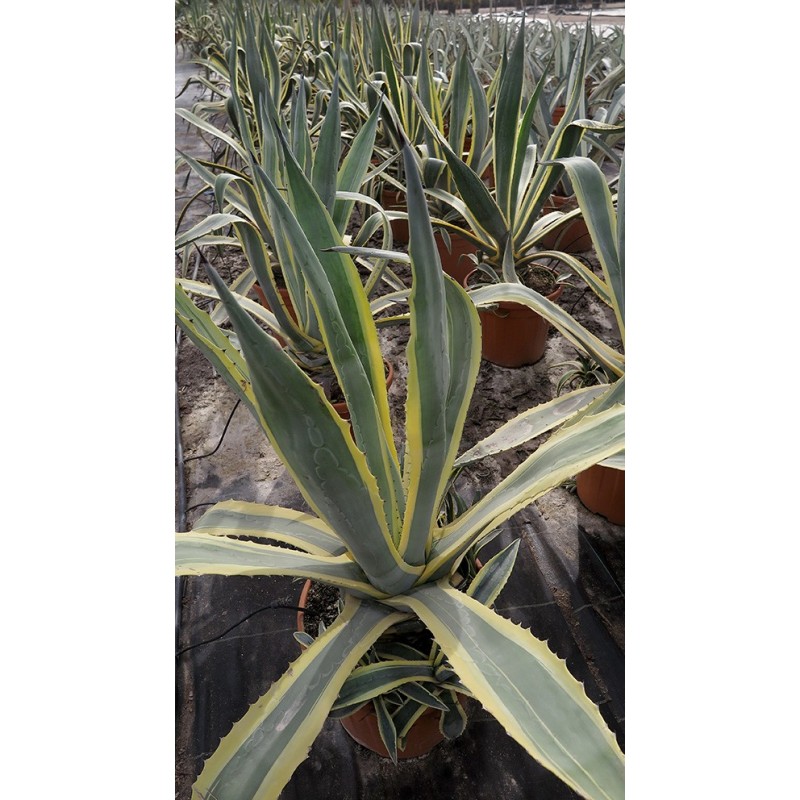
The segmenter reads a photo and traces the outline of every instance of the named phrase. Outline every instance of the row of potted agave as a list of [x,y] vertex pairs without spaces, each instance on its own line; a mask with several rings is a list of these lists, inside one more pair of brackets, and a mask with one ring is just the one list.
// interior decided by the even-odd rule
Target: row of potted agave
[[[476,555],[502,522],[552,488],[602,462],[619,468],[624,446],[624,357],[591,334],[555,303],[558,298],[524,285],[519,278],[543,257],[562,261],[613,308],[624,340],[624,167],[619,182],[618,211],[598,165],[574,154],[585,130],[603,127],[574,119],[578,93],[539,159],[527,139],[536,99],[521,113],[524,35],[521,31],[499,77],[498,119],[522,119],[526,126],[495,125],[492,141],[495,186],[489,191],[482,163],[473,168],[450,145],[410,86],[410,95],[448,170],[450,192],[426,180],[430,165],[412,145],[389,97],[379,99],[342,158],[338,79],[334,80],[316,147],[305,147],[304,93],[297,91],[292,130],[283,126],[273,94],[239,90],[241,48],[230,48],[228,73],[233,77],[228,107],[235,136],[187,114],[187,118],[225,141],[239,163],[229,169],[185,159],[214,192],[220,210],[176,240],[180,248],[191,242],[236,242],[247,256],[249,269],[229,288],[211,268],[208,283],[180,278],[176,288],[176,321],[255,416],[314,513],[234,501],[219,503],[176,540],[178,575],[298,575],[339,588],[342,613],[316,638],[306,639],[302,655],[234,727],[205,765],[194,789],[198,796],[232,800],[278,796],[328,716],[369,716],[386,753],[395,759],[414,752],[409,739],[423,717],[443,735],[457,735],[465,724],[464,697],[475,697],[528,752],[584,798],[623,796],[623,755],[597,708],[547,645],[490,610],[513,568],[518,542],[474,569]],[[459,457],[460,437],[487,333],[486,314],[499,319],[507,302],[535,313],[599,363],[614,383],[580,388],[526,412]],[[379,122],[398,140],[408,202],[407,211],[388,213],[381,207],[347,240],[346,235],[354,203],[372,201],[360,192],[370,169]],[[552,430],[550,440],[472,507],[443,515],[460,468]],[[565,219],[541,214],[553,186],[568,173],[603,270],[602,280],[568,252],[533,250]],[[377,327],[387,309],[402,305],[409,310],[392,318],[411,325],[403,454],[396,449]],[[474,285],[466,275],[453,281],[440,266],[441,241],[459,235],[476,247],[475,277],[486,276],[490,283]],[[343,392],[350,420],[345,422],[311,375],[328,363]],[[391,221],[408,219],[409,253],[393,250]],[[407,261],[413,277],[410,290],[391,270],[391,259]],[[192,302],[191,295],[222,303],[211,315]],[[460,212],[453,218],[430,216],[443,203]],[[383,231],[383,249],[365,245],[377,229]],[[247,61],[247,80],[254,81],[257,65]],[[356,266],[368,266],[371,276],[363,283]],[[247,297],[258,284],[263,303]],[[249,112],[261,103],[257,123]],[[518,170],[510,153],[525,160]],[[217,235],[230,227],[236,238]]]
[[[561,254],[582,252],[592,247],[592,236],[576,197],[557,194],[564,184],[575,190],[572,182],[559,167],[560,162],[575,155],[586,132],[618,134],[619,126],[593,122],[574,122],[576,112],[583,100],[581,76],[585,73],[589,49],[588,29],[571,69],[573,90],[553,118],[554,128],[540,160],[535,158],[536,146],[528,140],[529,129],[546,76],[542,76],[523,112],[524,23],[520,28],[509,59],[499,71],[497,120],[520,120],[514,125],[495,124],[488,139],[495,157],[489,174],[483,169],[486,159],[469,160],[470,152],[456,153],[447,137],[440,131],[422,103],[415,109],[450,169],[447,182],[456,195],[436,185],[444,170],[435,171],[432,157],[419,160],[422,171],[436,175],[425,195],[437,229],[436,246],[444,271],[460,283],[523,284],[555,303],[562,290],[552,269],[541,265],[561,258]],[[506,368],[535,364],[544,354],[549,324],[537,311],[511,299],[501,299],[489,308],[480,309],[483,357]],[[624,524],[624,475],[617,462],[582,472],[577,482],[577,493],[586,506],[617,524]],[[383,189],[382,201],[392,212],[392,233],[402,242],[407,242],[407,221],[397,189]],[[514,160],[503,156],[510,153],[527,155],[529,167],[520,170]],[[459,209],[459,215],[439,218],[434,214],[443,208]],[[607,237],[599,244],[601,259],[606,256],[610,246]],[[597,295],[610,305],[617,300],[601,290]],[[348,252],[370,255],[370,248],[352,248]],[[600,204],[600,214],[614,213],[607,204]],[[617,265],[622,261],[618,252],[610,256]],[[542,252],[542,248],[558,250],[554,253]]]

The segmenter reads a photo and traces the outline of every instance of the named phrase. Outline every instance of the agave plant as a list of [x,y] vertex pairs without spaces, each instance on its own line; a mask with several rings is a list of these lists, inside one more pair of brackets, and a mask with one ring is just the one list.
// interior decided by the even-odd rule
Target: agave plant
[[[600,279],[579,260],[567,254],[557,256],[583,279],[599,300],[612,309],[623,346],[625,341],[625,163],[623,158],[621,163],[616,204],[601,170],[593,160],[583,157],[573,157],[562,161],[575,190],[578,203],[586,221],[603,274]],[[582,374],[583,385],[587,385],[587,373],[599,383],[611,382],[624,383],[624,358],[619,361],[622,373],[608,370],[594,358],[590,351],[579,357],[580,366],[578,372]],[[625,470],[624,450],[601,462],[603,466]],[[619,394],[619,402],[623,402],[624,394]]]
[[[493,576],[482,571],[465,593],[451,585],[465,556],[486,541],[499,524],[574,473],[623,449],[624,410],[613,402],[594,413],[588,404],[596,388],[577,398],[560,398],[537,421],[549,430],[588,407],[580,422],[560,430],[479,501],[442,525],[442,513],[480,360],[480,330],[476,308],[463,289],[441,272],[415,158],[404,143],[410,210],[412,284],[403,459],[398,456],[382,374],[377,332],[352,260],[340,252],[339,271],[327,271],[276,186],[266,182],[273,204],[275,229],[304,265],[309,292],[331,360],[351,408],[352,434],[313,382],[240,305],[212,269],[209,275],[230,316],[242,351],[233,365],[229,344],[197,337],[204,351],[248,400],[313,513],[253,504],[223,504],[211,510],[201,530],[176,536],[178,575],[298,575],[338,587],[343,598],[343,612],[232,729],[206,763],[194,788],[198,796],[227,800],[277,798],[320,730],[331,708],[353,707],[373,699],[369,683],[393,692],[399,681],[446,693],[463,688],[489,710],[532,756],[585,798],[621,799],[623,795],[623,756],[597,708],[547,644],[486,607],[503,583],[515,553],[507,551],[485,566],[500,570]],[[383,636],[411,623],[427,627],[435,643],[440,675],[423,663],[358,665]],[[375,700],[389,742],[421,706],[434,704],[414,688],[411,711],[403,703],[393,716],[383,694]],[[314,223],[336,237],[336,229],[323,203],[308,207]],[[392,681],[381,671],[402,668]],[[266,539],[291,544],[293,549],[268,544]]]
[[564,367],[570,367],[560,377],[556,387],[556,394],[560,395],[565,389],[572,389],[598,385],[608,382],[608,377],[601,364],[589,355],[578,353],[576,358],[553,365],[553,369]]
[[523,83],[525,63],[525,33],[521,25],[509,57],[501,65],[491,142],[495,187],[491,193],[476,172],[450,147],[419,100],[418,107],[427,126],[437,139],[451,171],[457,194],[436,188],[426,189],[428,195],[446,203],[459,213],[464,221],[459,225],[446,220],[433,220],[436,224],[473,242],[481,252],[481,270],[496,282],[519,283],[518,270],[539,258],[535,245],[563,220],[559,212],[542,216],[542,212],[563,172],[559,159],[575,155],[586,130],[611,131],[615,126],[575,117],[583,92],[582,79],[589,50],[589,34],[585,32],[583,45],[572,65],[572,91],[564,115],[541,153],[533,127],[533,119],[547,75],[542,75],[527,103],[523,103]]
[[[268,91],[260,94],[266,123],[258,128],[261,145],[258,155],[249,133],[241,142],[184,111],[183,116],[217,137],[229,142],[247,168],[241,171],[218,164],[207,164],[184,154],[185,161],[214,193],[221,212],[212,214],[176,238],[176,245],[220,243],[242,247],[249,267],[238,279],[234,289],[241,302],[286,343],[295,357],[311,368],[327,363],[327,353],[314,308],[308,298],[303,267],[273,226],[275,201],[267,186],[276,186],[286,191],[289,205],[305,229],[305,234],[318,251],[339,243],[328,231],[312,224],[315,215],[303,213],[307,204],[323,204],[333,221],[338,238],[344,236],[355,202],[378,205],[358,190],[369,178],[367,173],[380,112],[377,107],[354,138],[343,160],[338,84],[335,80],[317,140],[313,146],[307,124],[305,94],[302,82],[298,82],[291,106],[291,125],[274,121],[267,127],[266,119],[277,119],[277,109]],[[380,280],[397,290],[405,289],[384,258],[369,266],[371,273],[365,282],[368,296],[374,293]],[[190,295],[218,301],[218,293],[208,282],[181,278],[179,287]],[[379,208],[355,234],[355,242],[367,241],[383,223]],[[241,131],[252,131],[236,83],[230,89]],[[268,309],[244,297],[256,280]],[[341,256],[330,252],[320,256],[327,269],[336,269]],[[221,230],[232,226],[236,238],[216,235]],[[391,230],[384,221],[384,240],[391,244]],[[223,308],[214,311],[215,322],[224,318]]]
[[616,198],[612,195],[604,174],[594,161],[584,157],[577,156],[560,160],[575,190],[577,201],[584,218],[602,269],[602,277],[598,277],[580,260],[565,253],[553,254],[584,280],[587,285],[601,301],[612,309],[623,344],[625,340],[625,177],[624,157],[621,162]]
[[[543,259],[558,258],[566,260],[561,252],[538,250],[537,242],[565,220],[582,213],[580,208],[568,214],[557,212],[539,216],[553,189],[565,172],[566,159],[573,157],[586,130],[609,131],[615,127],[587,120],[573,120],[583,82],[575,79],[567,109],[542,154],[538,155],[531,123],[544,78],[540,79],[523,112],[522,94],[525,30],[521,25],[511,55],[502,63],[492,143],[496,187],[491,193],[477,174],[454,153],[436,127],[417,96],[418,107],[428,129],[436,135],[458,189],[458,196],[435,188],[425,188],[426,195],[444,201],[461,214],[465,224],[460,226],[443,219],[433,219],[434,225],[458,234],[476,244],[480,253],[479,268],[493,284],[471,289],[469,295],[478,306],[490,306],[505,301],[527,306],[548,320],[576,347],[596,359],[609,375],[620,376],[624,371],[624,356],[589,331],[565,311],[538,292],[522,283],[519,273]],[[572,65],[576,76],[583,76],[588,49],[588,30],[585,30],[580,59]],[[589,277],[597,289],[607,295],[596,277]]]
[[221,35],[221,31],[214,4],[208,0],[176,0],[175,7],[176,19],[175,23],[176,33],[176,42],[187,48],[194,54],[201,54],[204,49],[218,41]]

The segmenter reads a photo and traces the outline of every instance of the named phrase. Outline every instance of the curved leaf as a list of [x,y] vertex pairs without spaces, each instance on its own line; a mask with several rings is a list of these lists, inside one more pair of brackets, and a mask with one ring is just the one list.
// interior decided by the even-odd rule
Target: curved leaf
[[514,565],[518,551],[520,539],[517,539],[488,561],[480,570],[468,588],[466,594],[487,607],[491,607],[507,582]]
[[250,370],[245,360],[231,342],[213,322],[208,314],[197,307],[176,282],[176,322],[193,343],[197,346],[218,372],[230,389],[243,401],[265,432],[267,428],[256,400],[250,380]]
[[[266,308],[260,303],[236,292],[233,287],[230,287],[232,295],[242,308],[255,318],[284,338],[290,339],[293,343],[298,342],[303,344],[294,348],[300,352],[321,352],[324,348],[322,342],[306,337],[294,339],[290,336],[290,332],[279,323],[279,309],[283,307],[283,315],[289,317],[285,305],[279,304],[274,312]],[[179,279],[175,282],[189,293],[203,297],[219,300],[219,293],[209,284],[187,279]],[[215,308],[215,313],[220,315],[225,306],[219,305]],[[299,330],[295,325],[295,330]]]
[[243,222],[242,217],[233,214],[223,213],[218,213],[210,215],[195,225],[190,229],[176,237],[175,242],[175,248],[177,249],[186,245],[210,233],[235,223],[239,223]]
[[577,199],[603,270],[606,283],[609,289],[618,325],[624,340],[624,305],[625,297],[624,274],[624,239],[620,241],[619,237],[624,235],[624,162],[620,172],[618,201],[620,208],[620,227],[607,181],[597,164],[588,158],[572,157],[559,160],[568,173]]
[[407,348],[408,370],[408,391],[406,405],[406,445],[404,477],[407,489],[407,503],[400,546],[404,558],[411,564],[423,564],[458,446],[480,363],[480,323],[475,309],[463,289],[442,272],[417,168],[409,149],[405,144],[404,151],[408,179],[410,247],[413,281],[409,303],[411,310],[411,334]]
[[340,688],[363,654],[385,629],[403,617],[384,607],[361,603],[350,595],[344,610],[335,623],[300,656],[262,698],[257,701],[222,740],[219,747],[207,761],[193,789],[199,796],[216,800],[276,800],[296,768],[307,756],[312,743],[322,728]]
[[583,797],[592,800],[622,800],[624,796],[624,757],[598,709],[588,698],[582,685],[570,674],[565,662],[556,656],[545,642],[488,609],[477,601],[451,588],[445,581],[417,588],[397,601],[412,609],[431,630],[461,679],[481,703],[530,754]]
[[344,543],[323,521],[305,513],[282,507],[249,502],[229,500],[218,503],[204,514],[193,526],[193,532],[224,536],[246,536],[266,538],[284,542],[316,555],[338,556],[347,551]]
[[453,152],[444,136],[439,132],[422,104],[417,94],[409,87],[410,93],[417,105],[420,115],[425,123],[438,140],[450,168],[460,195],[475,217],[482,221],[482,226],[497,243],[503,243],[509,232],[509,227],[499,208],[478,175],[462,160],[460,156]]
[[365,454],[370,471],[377,481],[390,535],[396,541],[403,501],[398,459],[390,421],[383,360],[373,319],[355,267],[351,259],[343,254],[324,250],[342,243],[331,219],[316,193],[288,152],[287,169],[293,204],[305,210],[297,219],[272,182],[267,181],[271,209],[274,217],[281,261],[295,258],[301,267],[332,365],[347,402],[356,442]]
[[185,120],[203,131],[211,134],[222,141],[234,150],[239,155],[242,160],[247,161],[247,155],[241,145],[225,133],[208,122],[187,109],[182,108],[178,108],[175,113]]
[[321,388],[308,377],[278,345],[272,337],[263,331],[239,305],[214,270],[209,268],[209,276],[225,304],[248,363],[254,392],[266,424],[270,441],[314,512],[341,537],[376,587],[390,592],[399,585],[408,584],[414,573],[400,559],[389,534],[376,481],[370,472],[364,455],[353,441],[349,427],[326,400]]
[[348,554],[337,556],[321,556],[257,542],[245,541],[217,534],[193,533],[176,533],[176,575],[206,575],[210,574],[232,576],[281,575],[308,578],[336,586],[351,592],[378,599],[385,595],[370,585],[364,573]]
[[399,687],[408,682],[420,681],[425,682],[435,682],[432,664],[426,661],[408,661],[394,660],[356,667],[346,681],[334,705],[334,709],[361,703]]
[[336,193],[336,201],[334,206],[333,221],[336,228],[340,234],[344,234],[351,215],[354,203],[346,193],[354,193],[363,183],[370,164],[380,112],[380,105],[378,105],[357,133],[343,162],[337,178]]
[[518,446],[542,434],[563,423],[608,389],[606,385],[581,388],[534,407],[518,415],[498,428],[456,459],[454,467],[464,466],[484,457],[502,452]]
[[505,301],[516,302],[531,308],[549,321],[570,341],[581,350],[587,352],[616,375],[622,375],[624,371],[624,357],[582,326],[564,310],[535,291],[520,284],[500,283],[468,291],[469,296],[478,307]]
[[442,529],[441,537],[437,540],[420,583],[445,576],[470,545],[546,492],[586,468],[622,450],[624,446],[624,406],[616,406],[608,410],[584,419],[559,431],[531,455],[492,490],[456,520]]

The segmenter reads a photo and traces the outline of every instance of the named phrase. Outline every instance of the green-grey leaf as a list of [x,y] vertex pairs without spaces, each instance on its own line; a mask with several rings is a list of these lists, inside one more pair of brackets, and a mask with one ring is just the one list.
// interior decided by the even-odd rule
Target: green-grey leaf
[[622,450],[624,446],[624,406],[616,406],[606,411],[586,417],[576,424],[562,428],[470,509],[444,528],[434,547],[422,580],[444,577],[464,554],[471,543],[509,518],[543,494],[584,469]]
[[363,572],[347,555],[335,556],[319,556],[286,548],[210,534],[192,533],[176,533],[176,575],[197,575],[204,574],[253,576],[258,575],[283,575],[312,578],[354,592],[359,592],[370,597],[378,598],[383,595],[371,586]]
[[410,254],[412,261],[413,284],[409,302],[411,309],[411,335],[408,346],[408,392],[406,406],[407,433],[406,455],[407,507],[400,550],[410,564],[422,564],[424,559],[451,467],[455,457],[479,365],[480,330],[477,316],[464,291],[442,272],[417,168],[409,147],[404,145],[409,201]]
[[307,756],[312,743],[322,728],[340,687],[363,654],[382,632],[401,617],[384,607],[361,603],[350,595],[343,612],[334,624],[299,657],[261,699],[257,701],[222,740],[219,747],[206,763],[193,789],[199,796],[224,800],[276,800],[296,768]]
[[413,609],[431,630],[461,679],[481,703],[529,753],[585,798],[592,800],[622,800],[624,793],[624,757],[598,709],[587,697],[582,685],[569,673],[565,663],[550,650],[546,643],[488,609],[473,599],[443,583],[427,584],[398,599]]
[[503,452],[520,445],[542,434],[563,423],[607,390],[607,386],[593,386],[579,389],[532,408],[519,414],[511,420],[498,428],[456,459],[455,467],[464,466],[486,456]]
[[466,594],[490,608],[505,585],[514,565],[518,551],[520,540],[515,540],[487,562],[481,569],[467,590]]
[[321,389],[295,363],[239,306],[215,271],[209,267],[209,276],[224,302],[238,336],[249,367],[254,392],[267,425],[271,443],[312,508],[346,543],[375,586],[391,592],[397,580],[401,585],[409,580],[391,542],[374,476],[368,470],[365,458],[353,442],[349,428],[326,399]]
[[255,503],[228,500],[218,503],[204,514],[193,526],[193,532],[212,535],[245,536],[267,538],[299,546],[308,552],[323,555],[338,556],[345,552],[345,544],[322,521],[308,514],[281,507]]
[[356,668],[344,684],[334,707],[338,708],[367,700],[390,691],[409,681],[434,681],[433,668],[427,661],[407,661],[393,660]]

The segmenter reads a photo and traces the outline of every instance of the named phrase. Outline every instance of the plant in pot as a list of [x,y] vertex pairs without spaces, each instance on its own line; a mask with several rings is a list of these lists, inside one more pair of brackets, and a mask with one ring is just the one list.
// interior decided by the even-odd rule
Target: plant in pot
[[[334,376],[313,304],[309,300],[303,267],[284,240],[274,232],[271,191],[283,187],[289,203],[327,269],[351,280],[361,281],[358,275],[341,267],[342,254],[321,251],[340,242],[357,199],[373,202],[357,191],[365,180],[379,115],[377,108],[355,138],[340,166],[341,145],[338,88],[335,82],[316,147],[312,148],[308,133],[302,89],[297,90],[292,111],[292,129],[275,127],[275,151],[266,161],[273,166],[271,175],[244,147],[237,144],[253,178],[218,165],[219,175],[208,166],[186,155],[187,161],[204,181],[213,188],[221,212],[212,214],[176,239],[176,247],[213,242],[239,245],[246,255],[248,267],[232,287],[242,305],[263,323],[302,366],[316,375],[323,386],[335,386]],[[228,317],[223,305],[213,309],[208,320],[189,295],[217,302],[220,296],[214,286],[204,281],[178,278],[179,321],[191,338],[210,335],[211,326],[223,324]],[[367,295],[374,293],[380,279],[398,291],[406,287],[391,271],[385,258],[373,265],[363,262],[371,271],[365,281]],[[331,226],[313,225],[317,217],[299,211],[310,204],[324,207]],[[356,234],[356,240],[371,236],[382,222],[378,212],[370,217]],[[245,297],[256,280],[261,303]],[[236,238],[215,236],[215,232],[232,225]],[[339,411],[347,418],[348,412],[343,398],[339,398]],[[213,335],[218,343],[227,335],[219,329]],[[339,292],[349,295],[351,290],[333,282]],[[391,383],[392,367],[388,367],[386,380]],[[197,320],[203,320],[203,330],[198,329]],[[383,234],[390,237],[386,225]],[[237,96],[233,86],[231,96]]]
[[[469,60],[469,50],[464,42],[459,48],[448,78],[443,70],[436,71],[432,63],[437,53],[430,45],[427,33],[419,42],[407,43],[401,48],[390,40],[385,24],[377,26],[381,33],[377,40],[381,71],[372,75],[366,86],[369,105],[374,105],[379,97],[383,99],[383,133],[388,145],[386,164],[392,163],[392,173],[386,173],[381,202],[390,213],[396,240],[402,244],[408,241],[407,212],[402,162],[396,159],[404,137],[411,141],[417,156],[424,186],[435,186],[448,191],[453,191],[452,181],[437,139],[425,125],[410,87],[416,87],[420,101],[441,136],[446,137],[453,150],[487,180],[491,178],[491,149],[488,145],[490,118],[486,92]],[[437,237],[437,248],[445,271],[460,280],[471,261],[462,257],[475,253],[474,243],[445,231]],[[428,197],[429,209],[434,216],[456,221],[460,220],[458,213],[440,201]]]
[[[620,453],[581,472],[574,480],[574,488],[584,506],[590,510],[605,517],[613,524],[625,525],[625,468],[624,453]],[[578,352],[576,359],[553,365],[554,369],[562,367],[570,367],[560,377],[555,391],[559,396],[566,389],[571,390],[608,384],[608,376],[602,365],[590,356]]]
[[[617,36],[610,41],[605,37],[593,36],[577,112],[581,116],[614,127],[598,135],[594,130],[587,130],[576,154],[591,158],[600,166],[607,160],[619,167],[621,156],[618,146],[624,137],[623,115],[625,90],[624,81],[625,71],[624,56]],[[544,213],[560,212],[565,215],[558,226],[540,240],[541,246],[570,253],[584,252],[592,247],[592,240],[582,216],[568,177],[562,174],[543,210]],[[555,87],[551,93],[549,105],[544,102],[544,96],[540,97],[541,112],[533,116],[541,142],[546,142],[554,126],[564,113],[565,106],[555,106],[552,123],[549,117],[552,106],[572,91],[571,84],[580,79],[570,67],[570,52],[577,42],[562,29],[557,33],[554,55],[554,68]]]
[[[488,326],[501,329],[497,336],[484,334],[484,358],[507,367],[534,363],[544,354],[544,343],[533,353],[525,341],[534,338],[542,325],[537,309],[517,299],[521,288],[553,307],[556,297],[544,295],[523,284],[520,275],[529,264],[542,261],[552,253],[536,249],[542,238],[559,224],[562,214],[540,215],[564,168],[558,160],[575,154],[586,130],[609,130],[614,128],[590,121],[573,119],[580,98],[577,81],[564,116],[557,126],[542,155],[538,159],[532,120],[544,80],[542,76],[523,111],[524,29],[521,25],[511,53],[502,63],[492,139],[495,187],[491,193],[473,170],[461,160],[436,129],[423,107],[420,112],[428,127],[437,137],[450,169],[458,195],[435,188],[425,189],[428,196],[444,201],[461,214],[465,222],[464,228],[439,218],[433,223],[473,241],[481,253],[476,277],[492,285],[469,293],[481,307],[481,321],[485,331]],[[503,328],[511,310],[528,320],[520,340],[512,340]],[[583,75],[589,35],[584,33],[584,46],[572,68],[578,76]],[[492,349],[495,344],[510,351]],[[499,302],[515,305],[498,307]]]
[[[395,762],[425,754],[441,741],[458,737],[465,729],[472,695],[454,673],[444,653],[425,626],[417,619],[393,625],[369,648],[345,682],[330,712],[331,718],[338,718],[349,735],[360,744]],[[503,587],[516,559],[518,542],[513,542],[484,566],[470,550],[450,580],[450,585],[490,608]],[[306,622],[306,612],[298,613],[298,630],[294,635],[303,648],[311,646],[317,637],[323,635],[332,619],[318,618],[318,629]],[[441,527],[453,522],[467,507],[452,487],[447,492],[436,524]],[[299,603],[302,609],[318,585],[309,579],[304,585]],[[337,615],[344,611],[343,599],[339,596]]]
[[[585,157],[573,157],[561,161],[575,190],[578,203],[586,221],[602,271],[601,279],[580,260],[562,252],[558,257],[577,275],[581,277],[598,298],[612,309],[623,346],[625,340],[624,305],[625,289],[624,240],[625,202],[624,157],[621,164],[615,210],[614,200],[604,175],[595,162]],[[624,483],[624,453],[620,453],[576,475],[577,495],[587,508],[606,517],[610,522],[623,525],[625,520]],[[617,369],[609,369],[609,364],[598,362],[597,353],[582,348],[584,353],[577,373],[571,373],[576,382],[586,385],[591,381],[619,381],[624,375],[624,357],[620,355]]]
[[[518,743],[582,797],[615,799],[623,797],[623,756],[597,708],[546,643],[487,608],[481,586],[499,588],[514,556],[510,549],[488,562],[465,592],[452,585],[464,560],[500,523],[575,472],[621,450],[624,440],[624,408],[615,404],[557,433],[479,501],[442,526],[439,522],[480,360],[480,330],[475,307],[462,288],[441,272],[415,161],[407,146],[404,151],[408,179],[412,275],[404,457],[401,462],[394,443],[385,388],[376,377],[380,364],[377,335],[360,282],[351,283],[352,297],[337,296],[307,237],[278,192],[274,192],[275,227],[303,257],[310,293],[333,364],[351,404],[353,437],[318,389],[236,301],[212,270],[210,274],[234,324],[250,376],[245,390],[251,392],[263,427],[314,514],[248,503],[216,507],[213,527],[175,536],[179,575],[296,575],[337,586],[343,594],[343,611],[232,729],[206,763],[194,789],[198,796],[223,800],[277,798],[338,700],[353,706],[369,700],[371,677],[385,688],[389,671],[399,670],[394,684],[419,683],[425,690],[439,680],[446,728],[461,726],[451,693],[465,690],[501,721]],[[386,632],[408,624],[428,629],[442,660],[432,676],[417,654],[426,649],[390,646],[388,663],[358,664]],[[407,724],[407,712],[378,699],[382,737],[391,753],[398,724]],[[429,696],[412,689],[419,707],[432,704]],[[573,416],[581,403],[574,403],[553,424]],[[293,549],[266,544],[265,539],[291,544]]]
[[[470,60],[470,54],[466,44],[462,42],[445,93],[436,90],[443,85],[435,81],[429,65],[422,65],[415,84],[422,104],[453,152],[458,154],[489,187],[493,186],[494,176],[491,161],[491,118],[486,89],[481,83]],[[422,140],[416,150],[420,157],[420,166],[424,187],[438,189],[451,194],[455,192],[456,188],[438,138],[425,125],[421,123]],[[443,269],[459,283],[475,268],[477,248],[473,242],[450,230],[439,227],[436,231],[436,243]],[[428,196],[428,208],[432,217],[463,226],[465,221],[459,212],[440,199]]]

